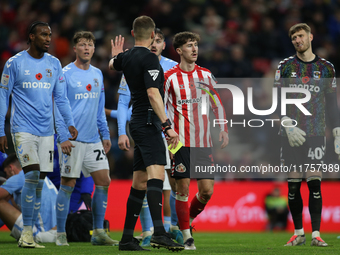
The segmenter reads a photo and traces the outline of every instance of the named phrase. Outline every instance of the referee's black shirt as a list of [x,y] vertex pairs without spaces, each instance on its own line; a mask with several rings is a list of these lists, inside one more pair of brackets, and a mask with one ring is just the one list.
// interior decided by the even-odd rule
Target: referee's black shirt
[[147,89],[153,87],[158,88],[163,99],[164,97],[164,91],[163,87],[164,81],[164,73],[159,61],[158,57],[147,48],[139,46],[136,46],[131,49],[122,53],[118,54],[114,62],[114,68],[118,71],[123,71],[124,74],[131,93],[132,105],[132,114],[131,121],[145,121],[148,113],[148,109],[151,107],[147,93]]

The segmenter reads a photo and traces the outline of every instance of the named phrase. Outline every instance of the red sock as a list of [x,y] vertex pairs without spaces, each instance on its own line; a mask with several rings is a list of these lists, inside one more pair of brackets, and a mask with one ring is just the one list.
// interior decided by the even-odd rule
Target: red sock
[[203,198],[199,196],[199,193],[197,193],[193,198],[191,202],[190,211],[190,217],[193,218],[194,218],[203,211],[208,201],[204,200]]
[[178,222],[181,230],[190,229],[189,216],[188,196],[189,195],[179,196],[177,193],[176,198],[176,211],[178,219]]

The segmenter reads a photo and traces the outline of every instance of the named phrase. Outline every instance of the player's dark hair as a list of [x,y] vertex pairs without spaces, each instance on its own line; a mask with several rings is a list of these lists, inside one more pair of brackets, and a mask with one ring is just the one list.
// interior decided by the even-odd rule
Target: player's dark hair
[[35,34],[36,32],[36,28],[39,26],[49,26],[49,24],[45,22],[40,21],[36,21],[32,23],[31,23],[30,27],[29,25],[27,32],[28,30],[28,39],[27,43],[28,45],[31,41],[29,37],[30,34]]
[[135,40],[145,40],[150,38],[150,36],[151,32],[155,30],[155,24],[152,18],[151,18],[147,16],[140,16],[135,19],[133,23],[133,29]]
[[307,33],[311,33],[311,28],[305,23],[300,23],[293,25],[289,30],[288,34],[289,36],[290,39],[292,35],[297,32],[301,30],[303,30],[307,32]]
[[162,39],[164,40],[165,38],[164,33],[160,30],[162,29],[156,28],[155,29],[155,35],[157,35]]
[[200,40],[200,36],[197,34],[192,32],[184,31],[186,32],[181,32],[176,34],[173,39],[173,46],[175,50],[185,44],[189,41],[195,41],[199,42]]
[[19,161],[15,153],[11,153],[13,154],[9,154],[7,158],[4,161],[2,167],[3,165],[3,169],[4,169],[11,164],[15,164],[20,168],[21,166]]
[[89,41],[91,41],[92,40],[95,45],[96,40],[95,37],[92,32],[88,31],[80,31],[76,32],[73,38],[73,42],[75,46],[79,41],[79,40],[83,38]]

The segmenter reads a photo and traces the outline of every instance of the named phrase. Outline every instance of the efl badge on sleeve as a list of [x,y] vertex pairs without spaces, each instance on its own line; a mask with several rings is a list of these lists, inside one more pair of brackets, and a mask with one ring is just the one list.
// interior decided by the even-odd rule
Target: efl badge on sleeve
[[313,75],[314,80],[320,80],[321,76],[321,72],[319,71],[315,71],[314,70]]
[[52,73],[51,69],[46,69],[46,75],[48,78],[52,78]]
[[1,83],[2,85],[7,86],[9,81],[10,75],[6,74],[3,74],[2,76]]
[[277,70],[275,75],[275,79],[277,82],[280,78],[280,70]]

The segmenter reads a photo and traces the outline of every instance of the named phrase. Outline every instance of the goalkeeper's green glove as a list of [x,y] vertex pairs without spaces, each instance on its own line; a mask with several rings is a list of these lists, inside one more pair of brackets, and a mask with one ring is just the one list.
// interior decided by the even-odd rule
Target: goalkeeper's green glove
[[281,119],[281,124],[284,120],[284,126],[288,139],[289,143],[291,147],[298,147],[302,145],[306,140],[304,136],[306,136],[306,134],[304,131],[297,127],[296,126],[294,127],[292,123],[292,119],[286,116]]
[[339,161],[340,159],[340,127],[337,127],[333,129],[334,142],[335,152],[338,156]]

